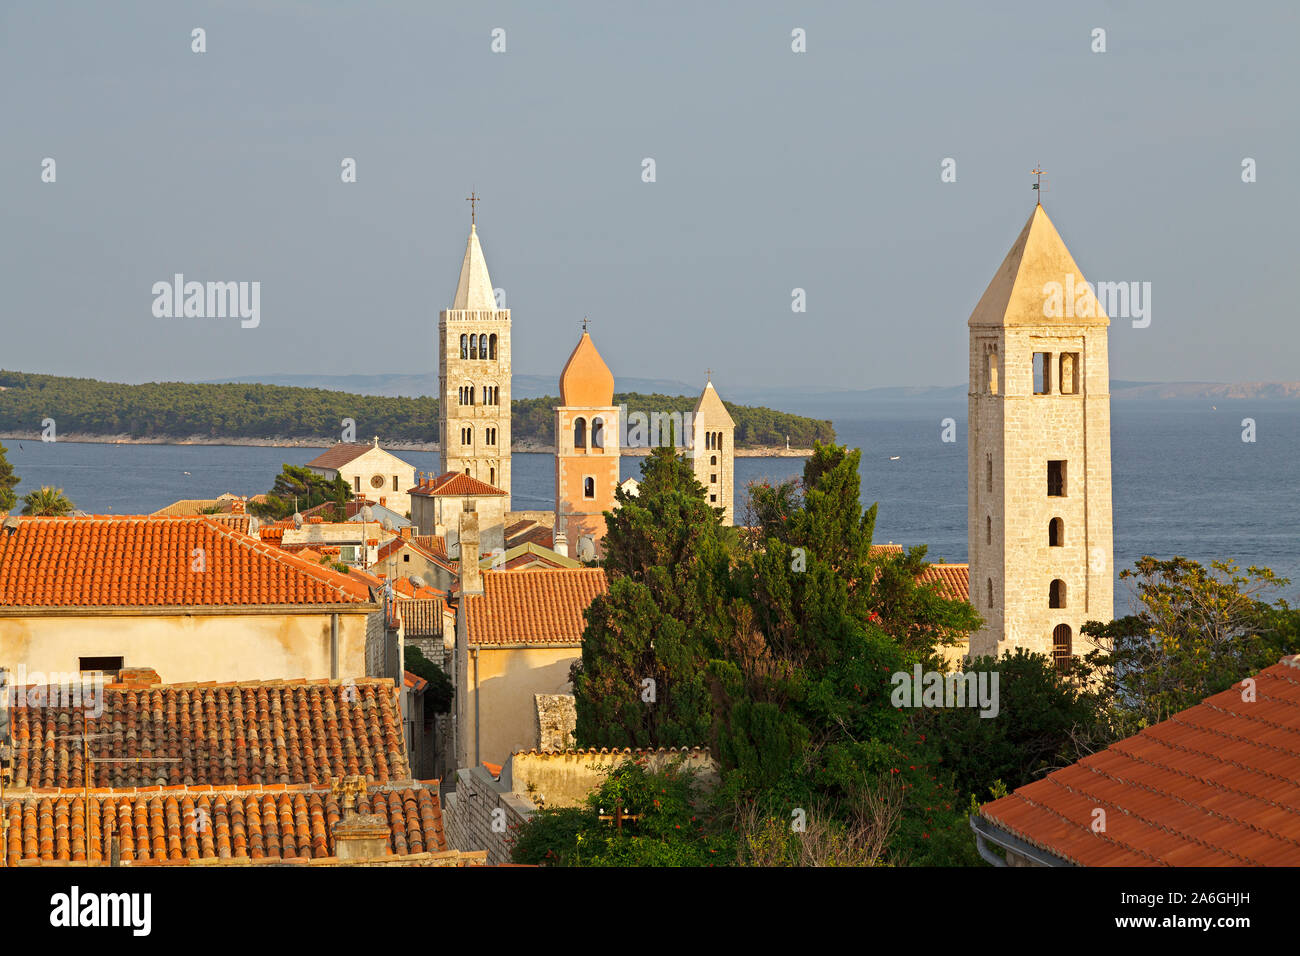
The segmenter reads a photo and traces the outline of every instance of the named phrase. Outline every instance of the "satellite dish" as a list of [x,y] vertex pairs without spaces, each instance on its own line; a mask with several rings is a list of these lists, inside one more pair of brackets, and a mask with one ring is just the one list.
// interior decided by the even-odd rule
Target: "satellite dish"
[[361,513],[363,521],[367,522],[375,520],[374,519],[373,511],[370,505],[365,505],[362,509]]
[[417,589],[426,586],[424,579],[419,576],[413,574],[408,577],[408,580],[411,585]]
[[387,531],[394,531],[394,526],[392,521],[390,517],[385,517],[382,522],[382,527]]
[[303,518],[300,512],[295,512],[293,516],[293,522],[296,529],[301,529],[303,524]]
[[580,537],[577,543],[576,550],[578,559],[584,561],[594,560],[596,552],[593,540],[590,536],[584,536]]

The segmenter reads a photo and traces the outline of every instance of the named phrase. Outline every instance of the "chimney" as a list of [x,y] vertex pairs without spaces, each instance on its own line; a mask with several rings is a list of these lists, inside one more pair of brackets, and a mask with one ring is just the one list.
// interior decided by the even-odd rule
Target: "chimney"
[[124,667],[119,671],[116,682],[131,688],[144,688],[161,683],[160,677],[155,669],[148,667]]
[[554,530],[553,539],[553,550],[557,553],[565,557],[569,556],[568,549],[567,538],[562,525],[557,524]]
[[412,526],[408,525],[398,529],[400,537],[405,540],[411,540],[413,532]]
[[389,842],[390,831],[384,816],[358,813],[356,809],[356,799],[366,793],[364,778],[359,776],[352,776],[332,781],[331,793],[340,803],[340,819],[331,827],[334,841],[334,856],[341,860],[372,860],[390,855]]
[[233,501],[231,507],[231,513],[241,515],[246,513],[245,503],[245,499],[238,499]]
[[482,577],[478,562],[479,558],[479,523],[477,513],[461,513],[460,519],[459,538],[460,591],[462,595],[483,593]]

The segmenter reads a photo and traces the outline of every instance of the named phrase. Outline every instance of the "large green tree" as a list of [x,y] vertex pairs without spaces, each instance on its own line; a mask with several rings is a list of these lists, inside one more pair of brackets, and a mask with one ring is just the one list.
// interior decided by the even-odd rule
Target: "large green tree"
[[0,513],[9,512],[15,507],[17,500],[13,490],[17,486],[19,479],[14,473],[11,463],[7,459],[7,448],[0,443]]
[[331,481],[305,467],[285,464],[264,502],[250,503],[249,510],[259,517],[277,520],[291,516],[296,510],[301,511],[329,502],[341,505],[352,498],[352,490],[347,481],[338,475]]

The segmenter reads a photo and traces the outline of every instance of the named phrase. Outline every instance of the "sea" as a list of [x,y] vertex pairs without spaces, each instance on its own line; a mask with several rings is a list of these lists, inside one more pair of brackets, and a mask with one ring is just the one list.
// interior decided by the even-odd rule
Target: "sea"
[[[1300,604],[1300,404],[1289,402],[1130,400],[1112,402],[1112,472],[1117,615],[1132,607],[1132,585],[1117,574],[1145,554],[1163,558],[1179,555],[1201,561],[1233,558],[1242,567],[1261,565],[1292,581],[1273,595]],[[949,403],[909,399],[852,406],[802,407],[798,412],[832,419],[839,442],[861,449],[862,504],[879,503],[875,541],[927,546],[931,561],[966,562],[966,410]],[[18,495],[41,485],[59,486],[80,510],[97,514],[147,514],[181,498],[214,497],[224,492],[249,495],[268,491],[283,463],[302,465],[319,453],[320,448],[86,443],[5,439],[8,457],[21,479]],[[554,507],[554,464],[549,454],[524,453],[513,456],[513,505],[520,510]],[[736,459],[737,521],[744,518],[746,489],[751,482],[777,482],[802,475],[804,458],[740,458]],[[436,452],[401,453],[418,470],[437,471]],[[625,456],[621,468],[623,477],[639,476],[643,458]],[[1253,421],[1254,441],[1243,441],[1247,419]]]

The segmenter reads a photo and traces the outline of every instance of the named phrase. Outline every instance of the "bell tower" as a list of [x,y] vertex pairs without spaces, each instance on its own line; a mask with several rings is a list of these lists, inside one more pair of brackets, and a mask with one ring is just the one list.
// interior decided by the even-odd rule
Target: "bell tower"
[[986,622],[971,638],[971,655],[996,654],[1019,647],[1055,658],[1058,664],[1088,651],[1080,630],[1088,620],[1110,621],[1113,616],[1113,549],[1107,317],[1042,206],[1038,204],[969,318],[968,531],[970,601]]
[[556,409],[556,509],[555,530],[556,542],[562,536],[566,539],[569,556],[584,561],[603,553],[602,542],[606,528],[603,512],[613,510],[615,492],[619,484],[620,450],[619,409],[613,403],[614,379],[583,324],[584,332],[562,371],[560,382],[560,404]]
[[452,306],[441,311],[439,319],[439,441],[443,471],[463,472],[506,492],[505,509],[510,510],[511,476],[511,310],[499,309],[473,221]]
[[734,438],[735,424],[712,384],[711,375],[695,407],[692,423],[692,447],[693,467],[696,479],[705,489],[706,499],[711,507],[724,509],[722,525],[730,526],[734,524]]

